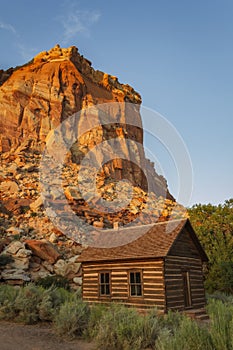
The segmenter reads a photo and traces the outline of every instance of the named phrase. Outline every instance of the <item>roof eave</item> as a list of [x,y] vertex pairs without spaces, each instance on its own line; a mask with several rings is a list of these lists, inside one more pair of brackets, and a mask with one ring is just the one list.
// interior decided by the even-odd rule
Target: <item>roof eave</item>
[[109,259],[101,259],[89,260],[81,259],[83,260],[77,259],[78,262],[85,263],[94,263],[105,262],[120,261],[132,261],[150,259],[148,260],[158,259],[162,259],[166,257],[168,255],[162,255],[160,256],[149,256],[131,257],[127,257],[121,258],[121,257]]

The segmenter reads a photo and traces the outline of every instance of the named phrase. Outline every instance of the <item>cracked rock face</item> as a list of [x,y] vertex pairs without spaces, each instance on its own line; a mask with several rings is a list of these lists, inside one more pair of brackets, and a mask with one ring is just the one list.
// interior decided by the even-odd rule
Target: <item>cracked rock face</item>
[[[113,102],[129,102],[134,104],[133,118],[138,126],[128,125],[125,118],[126,112],[124,108],[111,111],[113,118],[113,124],[103,126],[100,119],[100,125],[82,134],[71,149],[72,161],[79,164],[85,156],[91,149],[107,140],[118,138],[121,154],[133,160],[115,159],[105,163],[106,154],[111,156],[114,146],[110,145],[99,157],[104,164],[102,173],[103,177],[116,180],[127,179],[135,186],[139,186],[147,192],[148,177],[152,186],[151,190],[157,195],[161,195],[168,198],[173,199],[167,189],[166,180],[155,172],[153,166],[145,157],[143,146],[143,131],[139,108],[141,103],[141,96],[131,87],[120,83],[116,77],[93,69],[90,61],[80,55],[76,46],[64,49],[57,45],[50,50],[40,53],[31,61],[23,66],[0,72],[0,152],[21,152],[29,149],[36,149],[39,153],[43,150],[48,134],[73,114],[91,106]],[[90,123],[89,118],[82,117],[80,125]],[[133,140],[135,147],[129,146],[126,140]],[[140,168],[135,164],[134,159],[139,160]]]
[[140,95],[127,85],[120,84],[116,78],[102,72],[96,71],[91,67],[91,63],[80,55],[75,47],[71,47],[67,49],[61,49],[58,45],[56,47],[47,52],[43,52],[38,55],[28,64],[11,71],[11,74],[0,74],[5,77],[0,90],[0,109],[1,113],[0,124],[0,132],[1,136],[0,149],[3,153],[17,146],[23,141],[27,139],[31,139],[35,142],[44,141],[49,131],[57,127],[61,121],[78,111],[90,105],[114,101],[122,102],[126,100],[135,103],[141,103]]
[[[73,143],[62,171],[62,190],[67,200],[60,198],[61,192],[47,183],[47,200],[58,203],[62,214],[67,214],[67,208],[71,208],[76,216],[95,228],[108,229],[136,221],[140,225],[150,224],[155,222],[188,217],[185,208],[174,201],[168,190],[166,180],[157,174],[152,163],[146,159],[143,144],[143,132],[140,111],[141,97],[132,87],[120,83],[116,77],[93,69],[90,61],[81,56],[75,47],[63,49],[57,45],[51,50],[38,54],[32,61],[21,67],[11,68],[6,71],[0,70],[0,249],[0,253],[11,258],[7,265],[0,268],[0,279],[6,283],[15,284],[22,284],[29,281],[35,281],[39,278],[58,274],[67,277],[72,287],[78,289],[82,283],[82,273],[80,264],[77,260],[86,243],[85,238],[81,231],[78,243],[72,237],[72,232],[60,231],[49,218],[42,197],[39,179],[40,175],[42,152],[49,137],[57,126],[75,113],[94,105],[112,102],[131,102],[133,106],[130,115],[134,123],[127,123],[127,111],[123,103],[114,110],[111,103],[110,109],[113,120],[107,124],[101,123],[101,113],[97,114],[98,125],[87,130]],[[92,195],[92,177],[96,180],[95,185],[99,196],[111,206],[113,201],[126,202],[122,210],[113,212],[101,212],[101,204],[95,200],[92,208],[79,190],[82,187],[90,199]],[[102,144],[106,145],[96,160],[104,165],[93,175],[93,166],[85,167],[80,175],[81,162],[92,149]],[[78,125],[80,128],[93,125],[83,112]],[[117,146],[109,141],[117,139],[122,158],[111,158]],[[55,171],[49,163],[48,170],[54,184],[59,180]],[[69,129],[64,128],[64,134],[69,133]],[[152,187],[148,189],[148,179]],[[140,162],[134,163],[134,159]]]

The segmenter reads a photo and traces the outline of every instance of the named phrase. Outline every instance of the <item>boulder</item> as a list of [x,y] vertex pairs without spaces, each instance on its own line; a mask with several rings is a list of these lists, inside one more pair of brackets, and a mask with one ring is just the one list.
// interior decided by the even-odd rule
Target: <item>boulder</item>
[[8,280],[20,280],[25,282],[29,282],[31,279],[29,275],[22,269],[9,269],[2,271],[1,275],[2,279],[7,281]]
[[11,214],[18,215],[23,213],[29,209],[29,205],[30,205],[31,201],[30,199],[22,198],[8,198],[3,200],[3,204],[5,209]]
[[42,240],[27,240],[25,241],[26,245],[32,252],[35,255],[43,260],[47,261],[52,264],[53,264],[59,259],[60,255],[55,246],[50,242],[44,239]]
[[[24,271],[28,270],[29,267],[30,257],[32,253],[29,249],[25,249],[25,245],[19,241],[14,241],[8,245],[3,252],[3,254],[5,254],[10,255],[13,259],[13,260],[9,265],[10,269],[16,269],[14,270]],[[9,270],[6,266],[5,271]]]
[[43,261],[41,265],[47,270],[51,273],[53,274],[54,273],[54,269],[53,265],[52,265],[48,262],[47,261]]
[[18,184],[14,181],[5,181],[0,184],[0,191],[11,194],[16,194],[17,192],[18,194],[19,188]]
[[20,258],[26,258],[30,257],[32,253],[31,250],[23,248],[20,248],[15,255],[15,257]]
[[80,286],[82,285],[82,277],[74,277],[73,280],[74,283]]
[[21,229],[17,227],[11,226],[13,227],[8,228],[6,231],[6,232],[11,234],[12,235],[19,235],[23,233],[24,231]]
[[73,276],[77,275],[80,269],[81,265],[80,263],[77,263],[71,260],[71,259],[68,261],[62,260],[64,259],[59,259],[55,265],[54,266],[54,272],[59,275],[66,277],[69,279],[75,277]]
[[64,192],[65,195],[68,200],[77,200],[82,199],[82,196],[79,191],[77,187],[66,187],[65,191]]
[[30,205],[30,209],[34,211],[36,211],[43,205],[43,201],[41,197],[41,196],[37,198],[36,201],[32,202]]
[[11,243],[5,248],[4,253],[11,255],[15,255],[19,250],[24,249],[25,249],[25,245],[19,241],[14,241]]
[[65,276],[66,274],[66,265],[67,265],[65,261],[63,259],[59,259],[54,266],[54,272],[58,275]]
[[50,235],[49,240],[51,243],[57,243],[58,239],[55,233],[54,232]]
[[93,226],[99,228],[103,228],[104,227],[104,223],[101,221],[94,221],[93,224]]
[[41,266],[40,267],[38,270],[30,270],[30,274],[31,278],[32,281],[36,281],[40,278],[44,278],[48,276],[51,276],[51,274],[45,267]]
[[24,270],[24,271],[28,270],[30,262],[29,258],[19,258],[15,256],[14,255],[14,260],[10,265],[11,267],[16,269],[17,270]]

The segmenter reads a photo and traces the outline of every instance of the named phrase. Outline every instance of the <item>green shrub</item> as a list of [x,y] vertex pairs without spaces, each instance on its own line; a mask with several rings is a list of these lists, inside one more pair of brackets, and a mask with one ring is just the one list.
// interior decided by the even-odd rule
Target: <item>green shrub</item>
[[211,320],[210,325],[210,333],[212,337],[215,350],[229,350],[233,349],[233,306],[228,303],[224,304],[221,300],[210,300],[207,309]]
[[86,329],[88,324],[90,311],[88,305],[77,298],[76,300],[69,300],[64,302],[57,313],[54,318],[54,327],[58,335],[65,337],[73,338],[76,336],[81,336]]
[[132,349],[137,350],[141,349],[143,341],[143,316],[138,315],[137,311],[120,305],[113,305],[107,309],[107,310],[102,316],[100,321],[98,324],[98,328],[96,331],[96,335],[95,339],[98,345],[101,350],[107,350],[111,349],[120,350],[130,350]]
[[157,309],[151,310],[146,316],[139,315],[136,309],[130,308],[117,304],[113,304],[107,308],[102,305],[97,305],[92,307],[88,326],[88,336],[95,339],[99,348],[102,350],[112,349],[121,350],[136,350],[149,348],[152,349],[157,349],[158,342],[160,344],[172,336],[178,328],[184,318],[185,317],[177,313],[173,313],[169,312],[167,316],[159,316]]
[[155,346],[156,341],[160,332],[160,327],[158,314],[157,309],[152,309],[154,310],[150,310],[148,314],[144,316],[140,316],[143,318],[142,321],[142,331],[140,336],[142,340],[143,348],[148,348],[146,347],[154,348]]
[[41,278],[40,278],[36,281],[36,285],[41,286],[46,289],[53,287],[62,288],[67,289],[65,290],[70,290],[70,287],[68,279],[64,277],[59,275],[55,275],[51,276],[48,275],[48,276]]
[[44,290],[44,292],[41,300],[37,307],[38,311],[38,316],[41,321],[53,321],[55,313],[56,313],[58,306],[56,308],[55,303],[56,299],[53,298],[52,290]]
[[32,284],[28,284],[28,285],[20,289],[16,299],[15,302],[15,309],[18,313],[17,320],[26,324],[32,324],[37,322],[40,320],[39,315],[39,306],[41,303],[43,299],[44,295],[44,289],[41,287],[36,286]]
[[170,312],[166,315],[159,317],[156,309],[152,310],[145,316],[139,315],[136,309],[128,308],[118,304],[112,304],[108,306],[100,305],[95,305],[91,308],[80,299],[80,292],[70,292],[62,288],[51,287],[47,289],[29,283],[26,287],[15,287],[7,285],[0,285],[0,319],[20,321],[29,324],[41,321],[52,321],[58,335],[71,338],[78,336],[94,339],[101,350],[141,350],[147,348],[159,350],[233,350],[233,297],[218,293],[208,298],[209,302],[207,309],[211,321],[207,326],[196,322],[177,312]]
[[[168,329],[168,325],[169,321],[171,324],[171,317],[169,312],[169,317],[165,316],[159,316],[158,313],[157,308],[153,309],[144,317],[143,322],[143,335],[142,339],[143,349],[146,348],[157,349],[157,345],[158,339],[164,338],[169,333]],[[178,325],[176,324],[178,323],[174,322],[174,318],[172,318],[172,327],[170,328],[174,328]],[[178,318],[175,318],[175,322],[176,320]]]
[[77,298],[76,294],[68,291],[62,288],[58,288],[52,287],[49,289],[44,289],[43,287],[30,284],[25,287],[21,289],[16,300],[15,305],[19,312],[18,320],[28,324],[29,323],[35,323],[39,321],[53,321],[55,317],[59,311],[61,306],[66,302],[72,300],[76,300]]
[[0,319],[19,321],[28,324],[32,324],[41,321],[53,321],[54,317],[58,313],[60,308],[65,302],[70,301],[74,302],[78,300],[78,293],[72,293],[62,288],[55,288],[45,289],[41,286],[37,286],[31,283],[24,287],[16,288],[12,286],[4,285],[0,286]]
[[14,260],[12,256],[5,254],[1,254],[0,257],[0,267],[3,267],[10,263],[12,263]]
[[70,300],[75,297],[74,293],[72,293],[67,290],[63,288],[57,288],[51,287],[53,288],[48,289],[50,295],[52,299],[53,305],[53,306],[55,309],[59,308],[62,304],[69,300]]
[[214,292],[213,294],[209,295],[207,293],[207,300],[210,304],[211,300],[219,300],[223,302],[223,303],[227,303],[228,304],[233,305],[233,295],[229,294],[226,294],[219,291]]
[[17,315],[17,311],[15,309],[15,301],[19,292],[19,290],[12,286],[6,285],[1,285],[0,288],[0,319],[9,320],[14,320]]
[[67,301],[75,300],[78,298],[77,297],[76,293],[72,293],[62,288],[56,288],[52,287],[49,289],[45,289],[44,291],[43,298],[41,302],[38,307],[39,309],[39,317],[41,321],[53,321],[54,318],[62,305]]
[[88,326],[84,334],[86,338],[91,339],[96,337],[98,332],[99,324],[101,321],[104,314],[105,313],[107,312],[107,306],[106,306],[102,304],[95,304],[97,305],[93,305],[90,310],[90,314],[88,324]]
[[160,318],[160,322],[161,328],[164,328],[168,330],[169,334],[174,335],[177,330],[180,327],[181,323],[186,316],[177,311],[173,311],[169,310],[167,314]]
[[200,327],[196,322],[192,320],[187,317],[184,317],[175,331],[173,335],[169,330],[166,335],[163,334],[158,341],[157,346],[157,350],[214,350],[213,343],[210,335],[206,327]]

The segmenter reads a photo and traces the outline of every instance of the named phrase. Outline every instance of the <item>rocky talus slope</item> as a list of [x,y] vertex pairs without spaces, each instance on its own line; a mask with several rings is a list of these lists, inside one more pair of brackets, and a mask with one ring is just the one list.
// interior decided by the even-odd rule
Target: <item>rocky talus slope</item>
[[[76,261],[83,247],[56,228],[47,216],[44,208],[39,180],[42,153],[49,133],[70,116],[88,107],[102,103],[117,102],[129,102],[134,104],[133,117],[137,122],[137,126],[127,125],[126,112],[123,107],[112,112],[114,122],[103,126],[99,117],[100,123],[98,127],[83,134],[72,147],[62,170],[62,187],[67,200],[62,210],[66,211],[67,203],[77,215],[90,225],[97,228],[112,228],[115,222],[121,225],[128,224],[138,218],[137,224],[147,224],[172,218],[186,217],[186,210],[174,200],[167,188],[166,180],[157,174],[153,166],[145,157],[143,146],[143,133],[140,112],[141,97],[132,87],[119,83],[116,77],[94,70],[89,61],[79,54],[77,48],[60,49],[59,45],[47,52],[42,52],[26,65],[5,71],[0,70],[0,195],[0,253],[13,258],[1,271],[1,280],[8,283],[19,284],[50,275],[58,274],[68,278],[74,289],[81,285],[81,266]],[[82,179],[78,178],[80,163],[87,153],[97,145],[117,137],[121,139],[121,151],[126,154],[134,153],[140,160],[144,170],[126,159],[115,159],[106,162],[98,174],[96,183],[99,196],[110,203],[118,196],[117,180],[127,179],[133,187],[126,182],[121,182],[121,199],[132,197],[125,208],[117,212],[100,212],[97,202],[94,208],[89,205],[78,189],[80,181],[84,182],[88,192],[91,168],[82,173]],[[60,200],[60,194],[52,189],[48,189],[49,200],[56,202]],[[141,147],[130,150],[125,140],[135,140]],[[147,178],[152,184],[149,194],[147,190]],[[89,123],[87,119],[82,119],[80,123]],[[101,157],[105,160],[104,151]]]

